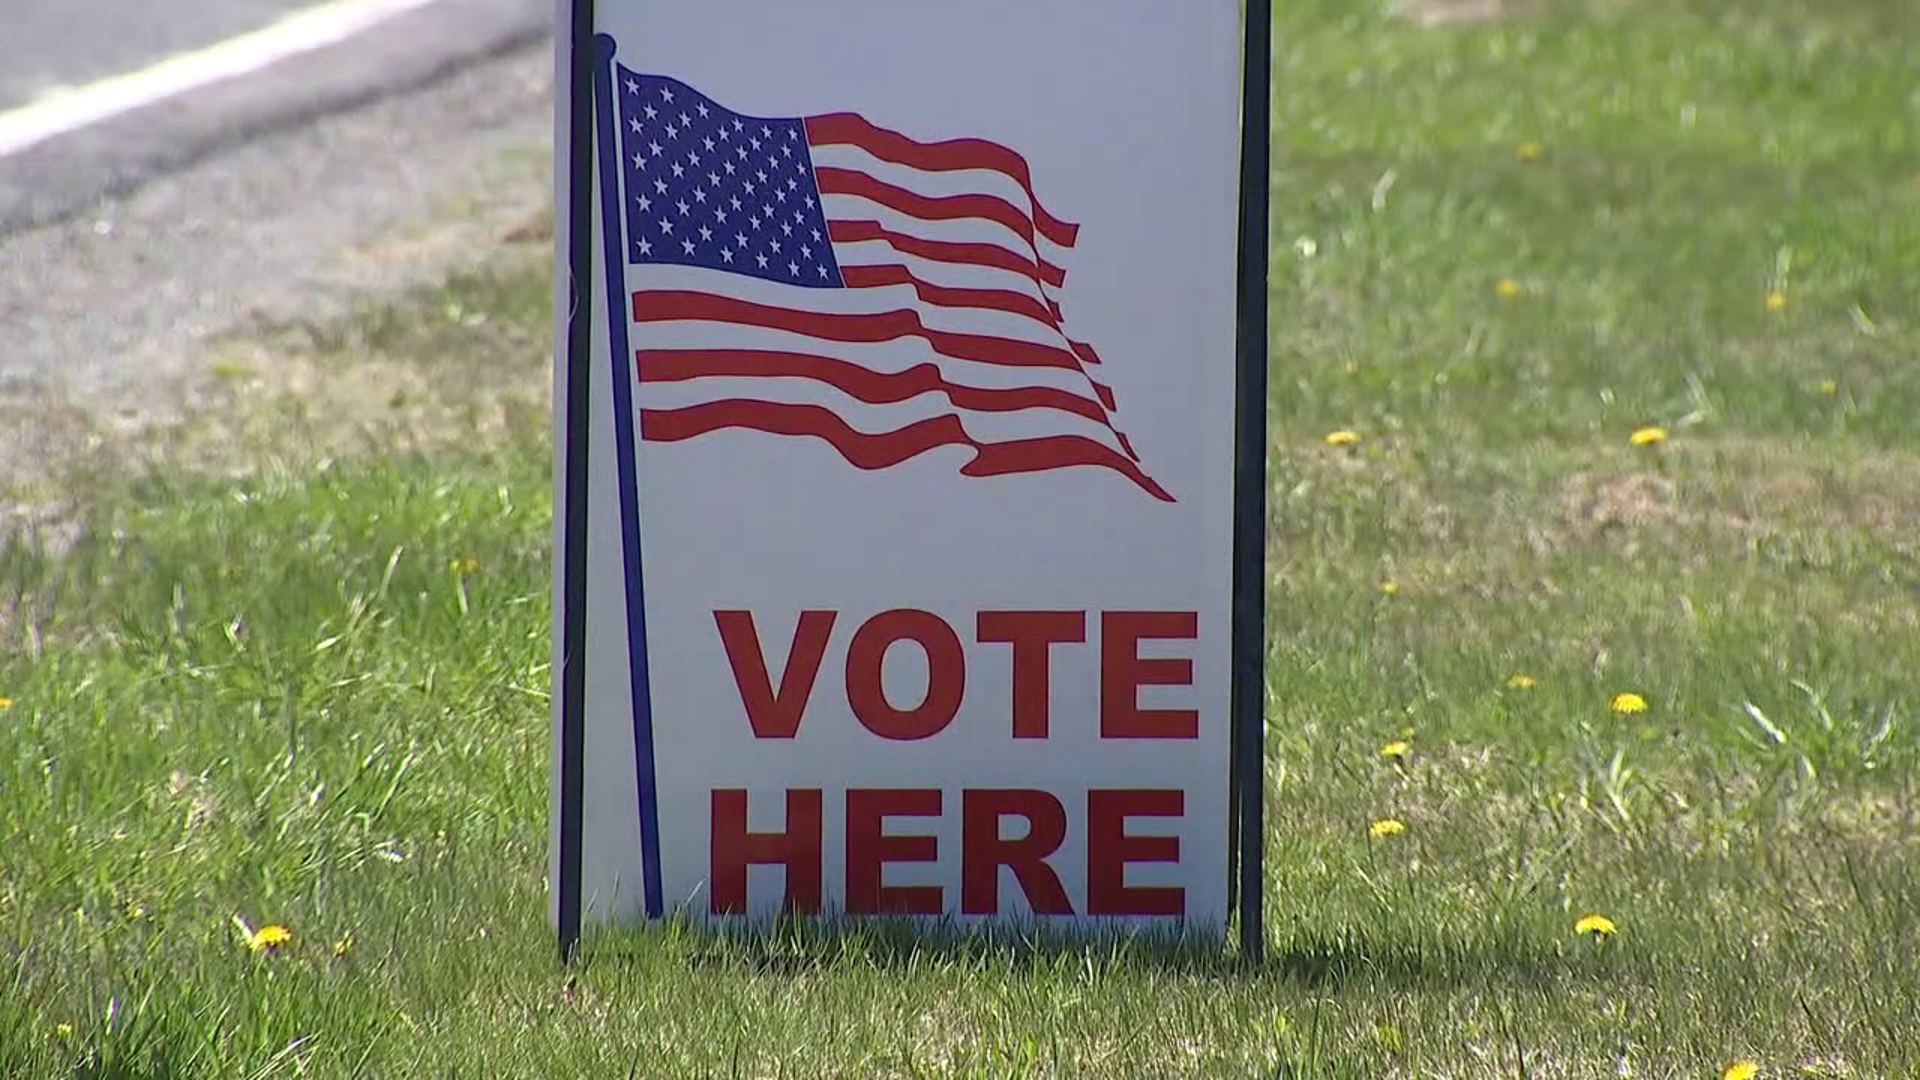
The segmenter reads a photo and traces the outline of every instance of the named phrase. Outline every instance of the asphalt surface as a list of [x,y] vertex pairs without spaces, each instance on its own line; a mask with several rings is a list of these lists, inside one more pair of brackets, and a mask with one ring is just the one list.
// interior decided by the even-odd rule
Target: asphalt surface
[[301,0],[196,0],[190,3],[156,3],[151,0],[0,0],[0,113],[56,90],[80,85],[146,65],[170,55],[203,47],[266,25],[301,5]]
[[[150,177],[178,169],[212,153],[333,113],[427,85],[478,59],[551,40],[554,7],[551,0],[437,0],[341,43],[291,58],[255,74],[220,83],[102,122],[0,160],[0,235],[74,214],[98,198],[131,191]],[[135,69],[174,53],[174,42],[193,49],[265,25],[299,6],[284,0],[209,0],[160,4],[145,0],[86,0],[74,7],[100,14],[63,23],[55,14],[28,18],[24,35],[8,24],[0,33],[0,71],[54,71],[65,80],[103,77],[94,49],[128,56]],[[165,11],[180,23],[140,47],[127,43],[157,18],[149,9]],[[65,11],[65,0],[0,0],[3,4]],[[19,79],[29,98],[47,89],[44,75]]]
[[[551,205],[552,0],[440,0],[351,40],[0,158],[0,447],[0,488],[25,465],[59,453],[59,432],[103,419],[125,427],[174,419],[207,361],[206,341],[255,319],[323,318],[475,260],[510,224]],[[273,21],[281,5],[264,0],[156,4],[148,0],[0,0],[0,67],[12,88],[55,76],[19,77],[29,66],[71,82],[115,66],[100,60],[149,8],[197,14],[167,31],[189,49]],[[90,13],[63,23],[42,12],[14,23],[21,7]],[[63,32],[100,38],[98,53],[86,44],[53,45]],[[135,65],[151,62],[166,45],[128,53]]]

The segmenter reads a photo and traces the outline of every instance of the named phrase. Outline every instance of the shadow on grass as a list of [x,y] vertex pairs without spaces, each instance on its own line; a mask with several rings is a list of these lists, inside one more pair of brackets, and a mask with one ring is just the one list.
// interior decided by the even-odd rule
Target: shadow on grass
[[1071,932],[1033,925],[968,929],[940,920],[842,919],[805,923],[789,920],[712,930],[683,919],[652,929],[605,931],[582,952],[582,963],[658,963],[660,947],[691,971],[723,971],[755,976],[794,977],[839,969],[866,968],[899,973],[933,971],[1009,976],[1071,969],[1087,976],[1172,976],[1195,981],[1279,982],[1314,989],[1336,989],[1349,985],[1437,988],[1555,983],[1571,974],[1563,957],[1547,943],[1509,934],[1490,933],[1462,939],[1398,936],[1370,930],[1334,929],[1270,939],[1263,962],[1249,964],[1227,938],[1113,927]]
[[1301,933],[1270,944],[1262,975],[1316,989],[1335,989],[1354,984],[1403,988],[1440,989],[1488,985],[1541,985],[1561,981],[1570,971],[1560,952],[1538,940],[1497,932],[1461,938],[1392,936],[1374,930]]
[[1225,941],[1217,936],[1099,927],[1073,932],[1044,926],[1007,924],[969,929],[942,918],[860,917],[782,918],[708,928],[684,916],[654,928],[606,930],[583,953],[583,960],[625,963],[658,957],[661,944],[690,968],[785,976],[849,967],[901,970],[935,969],[1013,974],[1092,962],[1104,970],[1131,969],[1173,972],[1193,976],[1226,976],[1244,969]]

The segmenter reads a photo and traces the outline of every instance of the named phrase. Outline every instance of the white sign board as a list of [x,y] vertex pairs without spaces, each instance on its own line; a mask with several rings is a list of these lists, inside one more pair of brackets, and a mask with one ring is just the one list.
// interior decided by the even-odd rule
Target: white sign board
[[[1241,45],[1239,0],[972,0],[962,5],[863,0],[601,0],[593,17],[591,169],[590,232],[562,213],[562,272],[586,265],[573,243],[590,236],[591,275],[572,284],[591,311],[584,355],[561,322],[560,355],[590,364],[591,386],[560,413],[562,443],[586,452],[555,510],[563,555],[579,575],[556,588],[556,626],[576,620],[578,745],[557,741],[556,819],[576,815],[572,858],[556,838],[556,868],[587,921],[685,916],[701,922],[791,913],[945,916],[956,923],[1150,924],[1220,933],[1228,917]],[[562,101],[560,196],[586,157],[565,138],[575,102]]]

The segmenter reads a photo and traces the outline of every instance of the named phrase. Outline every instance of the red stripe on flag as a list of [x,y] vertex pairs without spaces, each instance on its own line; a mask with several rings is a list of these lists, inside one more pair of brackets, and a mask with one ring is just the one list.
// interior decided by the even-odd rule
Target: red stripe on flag
[[948,381],[935,364],[921,364],[899,372],[878,372],[846,361],[800,353],[752,350],[642,350],[636,353],[640,380],[646,383],[686,381],[703,377],[802,378],[832,386],[868,404],[895,404],[926,394],[942,394],[957,408],[985,412],[1009,412],[1045,408],[1075,414],[1108,427],[1108,415],[1098,402],[1061,389],[1043,387],[996,389],[965,386]]
[[873,221],[829,221],[829,236],[836,243],[883,241],[902,253],[930,260],[961,265],[978,265],[1022,274],[1030,279],[1058,288],[1064,285],[1065,270],[1044,260],[1036,260],[996,245],[933,241],[887,229]]
[[926,341],[939,354],[957,359],[1014,367],[1050,367],[1083,372],[1080,356],[1065,348],[1005,338],[928,329],[917,312],[906,310],[868,314],[817,313],[777,307],[712,294],[674,290],[635,291],[632,297],[632,315],[635,322],[700,321],[741,324],[847,343],[876,343],[916,336]]
[[977,290],[937,286],[924,281],[903,265],[842,267],[842,279],[846,286],[853,288],[911,286],[919,300],[927,305],[954,308],[996,310],[1027,317],[1060,334],[1069,348],[1086,363],[1096,365],[1102,362],[1090,345],[1068,339],[1056,313],[1058,305],[1046,304],[1028,295],[1002,290]]
[[816,167],[814,172],[820,194],[864,198],[910,216],[928,221],[983,219],[1002,224],[1033,246],[1036,234],[1033,220],[1013,204],[997,196],[978,194],[928,196],[877,179],[865,173],[834,167]]
[[1034,217],[1043,236],[1064,247],[1074,246],[1079,226],[1062,222],[1044,209],[1034,191],[1028,162],[1020,154],[996,143],[978,139],[960,139],[931,144],[918,142],[897,132],[879,127],[856,114],[838,113],[808,118],[805,122],[810,143],[815,146],[840,145],[854,146],[884,161],[931,172],[983,169],[1003,173],[1021,185],[1031,202]]
[[842,266],[842,280],[849,288],[873,288],[893,286],[910,286],[923,303],[942,307],[993,310],[1026,317],[1051,330],[1059,329],[1050,312],[1037,298],[1012,291],[969,289],[938,286],[925,282],[905,266],[897,265]]
[[642,435],[652,441],[677,442],[726,428],[741,428],[774,434],[822,438],[850,463],[865,470],[885,469],[942,446],[963,446],[975,449],[975,458],[960,470],[963,475],[978,477],[1040,472],[1065,467],[1083,465],[1108,468],[1125,476],[1157,499],[1171,503],[1175,499],[1130,461],[1096,442],[1079,436],[1058,436],[1004,443],[980,443],[968,435],[957,416],[949,415],[927,419],[891,432],[869,434],[855,430],[834,413],[820,406],[733,399],[677,409],[640,411]]
[[1166,502],[1175,502],[1174,497],[1132,462],[1093,440],[1077,436],[1059,436],[1003,443],[975,444],[981,455],[961,470],[964,475],[988,476],[1041,471],[1082,465],[1104,467],[1121,473],[1157,499]]

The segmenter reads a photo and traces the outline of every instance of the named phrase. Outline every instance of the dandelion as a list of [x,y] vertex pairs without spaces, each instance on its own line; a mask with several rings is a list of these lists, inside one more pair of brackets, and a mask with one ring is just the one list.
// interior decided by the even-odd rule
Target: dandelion
[[1527,674],[1514,674],[1506,680],[1507,687],[1516,690],[1525,690],[1534,688],[1537,684],[1536,678]]
[[1412,748],[1409,742],[1403,741],[1395,741],[1384,744],[1378,752],[1382,757],[1397,761],[1402,761],[1411,757]]
[[1589,914],[1580,918],[1576,923],[1574,929],[1576,934],[1592,936],[1596,942],[1609,938],[1617,932],[1616,924],[1604,914]]
[[1496,283],[1495,290],[1500,299],[1511,300],[1518,298],[1521,292],[1521,288],[1517,282],[1509,278],[1503,278]]
[[1822,395],[1829,396],[1833,396],[1837,394],[1839,387],[1837,380],[1829,378],[1822,381],[1819,385],[1819,390]]
[[1401,821],[1390,817],[1373,821],[1369,828],[1370,835],[1375,838],[1386,838],[1406,833],[1407,826]]
[[479,572],[480,564],[477,559],[470,557],[461,557],[450,560],[449,567],[452,572],[461,576],[468,576]]
[[293,934],[285,927],[278,924],[270,924],[249,935],[247,943],[250,950],[256,953],[271,950],[291,940]]
[[10,697],[0,696],[0,712],[12,708],[15,704],[15,699]]
[[1636,430],[1631,435],[1629,441],[1631,445],[1638,447],[1656,445],[1667,441],[1669,434],[1666,429],[1656,426],[1647,426]]
[[1357,432],[1345,429],[1329,432],[1323,437],[1326,445],[1336,447],[1343,447],[1357,444],[1361,441],[1361,437]]
[[1624,715],[1642,713],[1648,710],[1648,704],[1645,698],[1638,693],[1630,692],[1622,692],[1614,696],[1609,704],[1613,712]]
[[1768,311],[1777,313],[1785,310],[1788,306],[1788,296],[1784,291],[1774,290],[1768,293],[1765,299],[1765,305]]
[[1757,1063],[1748,1059],[1738,1059],[1728,1064],[1723,1071],[1721,1080],[1753,1080],[1758,1075],[1759,1067]]
[[1515,152],[1517,157],[1523,161],[1535,161],[1543,155],[1544,149],[1540,143],[1533,141],[1528,141],[1517,145]]
[[1388,579],[1380,583],[1380,590],[1384,595],[1391,596],[1396,595],[1400,588],[1398,581]]

